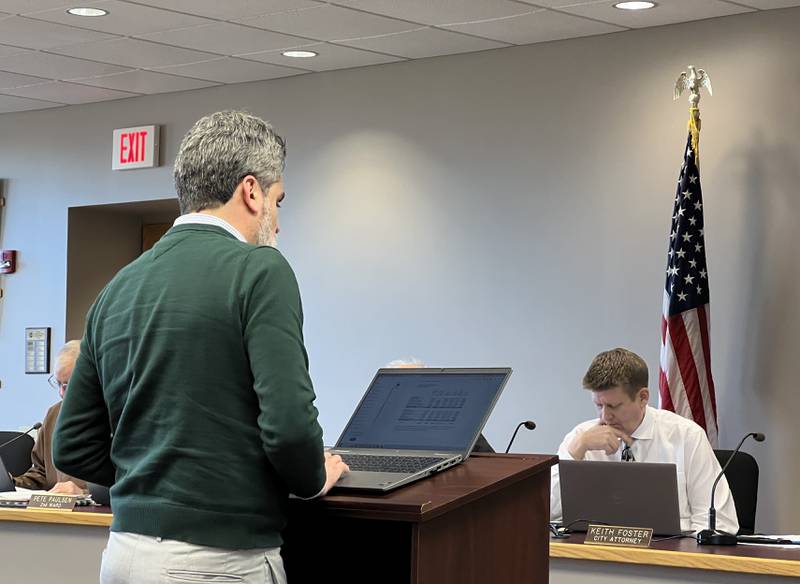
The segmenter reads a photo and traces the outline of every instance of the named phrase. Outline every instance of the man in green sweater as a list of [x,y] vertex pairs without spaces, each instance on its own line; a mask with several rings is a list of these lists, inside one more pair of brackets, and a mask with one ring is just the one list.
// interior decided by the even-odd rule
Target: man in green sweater
[[297,282],[290,266],[274,246],[278,230],[278,208],[283,198],[284,142],[267,122],[245,112],[218,112],[200,119],[184,138],[174,164],[174,177],[182,215],[152,249],[121,270],[99,295],[88,314],[86,332],[57,425],[53,457],[58,469],[88,481],[110,486],[114,517],[101,571],[101,584],[186,581],[286,582],[279,552],[288,494],[308,499],[325,493],[347,469],[341,458],[324,453],[302,334],[302,310]]

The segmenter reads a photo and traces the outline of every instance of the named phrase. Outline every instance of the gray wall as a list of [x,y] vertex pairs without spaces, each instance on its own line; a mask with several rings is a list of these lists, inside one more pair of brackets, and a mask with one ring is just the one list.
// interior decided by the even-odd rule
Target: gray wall
[[[595,412],[579,381],[594,353],[619,344],[643,353],[657,379],[661,301],[669,220],[686,129],[687,105],[671,101],[673,79],[689,62],[707,69],[713,77],[715,97],[703,97],[702,165],[712,297],[712,347],[724,446],[732,447],[742,431],[765,430],[768,443],[749,446],[762,463],[760,530],[800,530],[800,508],[793,496],[800,478],[800,462],[794,450],[800,406],[794,371],[800,349],[797,266],[800,162],[800,67],[800,8],[523,47],[47,111],[0,116],[0,176],[8,179],[3,247],[20,249],[21,270],[5,280],[6,298],[0,305],[0,427],[13,427],[38,419],[54,397],[42,378],[22,375],[24,326],[52,324],[56,340],[64,336],[67,206],[163,198],[173,194],[169,167],[181,136],[200,115],[222,108],[243,107],[270,118],[288,138],[287,199],[282,211],[280,245],[299,275],[306,313],[306,336],[327,442],[334,441],[375,369],[391,359],[411,354],[433,365],[511,365],[516,371],[486,430],[489,440],[502,447],[518,419],[533,418],[540,428],[517,438],[518,450],[553,452],[566,431]],[[109,170],[112,128],[161,123],[165,167],[124,173]]]

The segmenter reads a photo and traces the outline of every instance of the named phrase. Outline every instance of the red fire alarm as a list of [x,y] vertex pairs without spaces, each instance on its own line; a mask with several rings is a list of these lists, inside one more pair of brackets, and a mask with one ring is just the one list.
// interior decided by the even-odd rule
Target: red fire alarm
[[0,274],[13,274],[16,270],[16,250],[2,250],[0,253]]

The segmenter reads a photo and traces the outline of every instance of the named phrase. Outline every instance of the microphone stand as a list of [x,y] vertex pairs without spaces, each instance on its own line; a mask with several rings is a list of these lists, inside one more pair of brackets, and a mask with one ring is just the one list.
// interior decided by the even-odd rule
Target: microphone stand
[[745,435],[728,459],[713,483],[711,494],[711,500],[708,517],[708,528],[700,531],[696,535],[696,540],[699,545],[736,545],[738,542],[736,534],[732,534],[720,531],[716,529],[716,512],[714,501],[715,491],[718,483],[726,470],[742,446],[745,440],[752,436],[758,442],[764,441],[765,437],[762,433],[757,433],[753,432]]
[[505,450],[505,453],[509,453],[509,451],[513,443],[520,428],[524,425],[528,430],[532,430],[536,428],[536,424],[532,421],[528,420],[526,421],[520,422],[517,426],[507,447]]
[[23,433],[21,433],[13,438],[1,444],[0,445],[0,449],[5,447],[20,439],[24,436],[28,435],[31,431],[40,429],[42,426],[42,422],[38,422]]

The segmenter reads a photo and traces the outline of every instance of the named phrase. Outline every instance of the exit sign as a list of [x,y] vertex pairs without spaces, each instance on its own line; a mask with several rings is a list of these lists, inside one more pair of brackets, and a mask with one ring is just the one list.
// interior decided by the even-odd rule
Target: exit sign
[[153,167],[158,165],[159,131],[159,126],[145,126],[113,130],[112,170],[121,170]]

